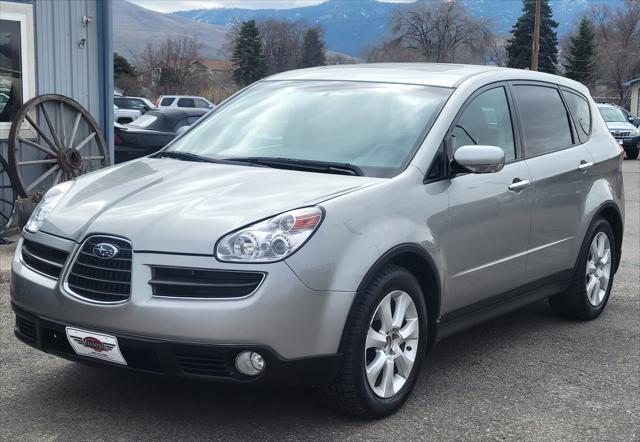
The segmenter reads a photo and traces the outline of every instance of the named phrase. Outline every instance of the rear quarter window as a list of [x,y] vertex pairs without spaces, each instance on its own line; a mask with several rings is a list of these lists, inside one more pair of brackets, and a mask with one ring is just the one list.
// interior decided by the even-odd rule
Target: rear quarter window
[[582,96],[564,89],[562,93],[568,106],[574,121],[579,138],[582,143],[586,142],[591,132],[592,123],[589,102]]
[[529,157],[573,146],[573,139],[569,116],[558,90],[553,87],[530,85],[516,85],[513,88],[520,117],[520,124],[524,137],[526,152]]

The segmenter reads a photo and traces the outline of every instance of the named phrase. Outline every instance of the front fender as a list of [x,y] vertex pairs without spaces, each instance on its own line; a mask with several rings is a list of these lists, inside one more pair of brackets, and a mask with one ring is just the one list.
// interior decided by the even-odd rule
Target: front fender
[[411,167],[395,178],[322,203],[327,215],[320,229],[302,249],[286,261],[305,285],[315,290],[356,291],[368,272],[386,252],[401,244],[416,244],[429,256],[440,274],[440,280],[444,282],[444,268],[440,248],[440,239],[448,227],[448,206],[447,185],[445,181],[422,184],[422,174],[418,169]]

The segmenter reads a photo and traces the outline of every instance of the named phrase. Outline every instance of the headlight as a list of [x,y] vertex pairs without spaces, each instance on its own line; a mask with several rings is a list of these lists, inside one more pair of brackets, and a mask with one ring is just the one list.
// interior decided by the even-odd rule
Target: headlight
[[640,128],[638,128],[636,129],[631,131],[631,136],[640,136]]
[[221,261],[246,262],[271,262],[283,259],[290,255],[303,245],[311,236],[319,225],[323,216],[322,210],[316,207],[298,209],[283,213],[270,219],[259,222],[223,237],[219,242],[216,248],[216,257]]
[[42,226],[47,218],[55,208],[63,197],[73,185],[73,181],[68,181],[57,185],[50,189],[45,195],[41,201],[36,207],[29,219],[25,227],[26,230],[32,233],[37,232]]

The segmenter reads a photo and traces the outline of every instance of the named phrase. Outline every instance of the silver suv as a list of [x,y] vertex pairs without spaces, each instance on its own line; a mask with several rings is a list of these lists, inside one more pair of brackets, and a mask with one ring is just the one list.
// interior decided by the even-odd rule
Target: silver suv
[[416,384],[422,359],[438,340],[481,321],[546,297],[559,314],[584,320],[596,318],[605,308],[619,263],[623,231],[622,154],[584,85],[544,73],[479,66],[424,64],[372,65],[315,68],[279,74],[254,84],[234,96],[160,152],[58,185],[45,196],[24,230],[13,263],[11,297],[16,316],[16,335],[31,346],[72,360],[169,375],[232,383],[311,383],[327,402],[347,412],[370,418],[385,416],[400,408]]

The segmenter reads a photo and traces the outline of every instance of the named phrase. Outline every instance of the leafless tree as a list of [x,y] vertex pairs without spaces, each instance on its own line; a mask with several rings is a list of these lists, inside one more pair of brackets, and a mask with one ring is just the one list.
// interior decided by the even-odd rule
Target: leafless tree
[[462,56],[472,57],[478,53],[482,53],[485,34],[488,30],[485,22],[471,17],[462,3],[441,1],[434,3],[419,3],[412,7],[397,11],[391,19],[391,28],[394,35],[399,38],[409,49],[413,49],[420,54],[424,61],[441,62],[448,62],[457,61]]
[[486,55],[489,62],[497,66],[503,67],[507,65],[506,38],[500,36],[493,33],[487,32],[485,36],[484,46]]
[[258,27],[262,38],[264,51],[269,69],[269,74],[273,74],[297,68],[301,64],[302,46],[304,32],[308,29],[308,25],[304,21],[289,22],[272,19],[267,19],[258,23]]
[[195,88],[197,84],[206,79],[199,71],[193,69],[193,62],[199,59],[199,51],[203,44],[188,35],[174,38],[170,37],[158,45],[148,44],[146,48],[141,55],[137,63],[145,81],[157,88],[159,93],[166,94],[184,94]]
[[369,62],[394,61],[452,62],[481,63],[489,62],[499,65],[505,65],[504,39],[490,31],[488,21],[472,18],[461,2],[439,0],[432,2],[419,2],[414,5],[397,11],[390,20],[391,36],[373,47],[367,48],[362,57]]
[[627,105],[629,98],[629,89],[622,84],[629,80],[640,76],[640,0],[625,0],[623,4],[615,10],[606,5],[595,7],[591,10],[590,18],[594,25],[596,36],[596,58],[598,82],[613,85],[620,104]]

